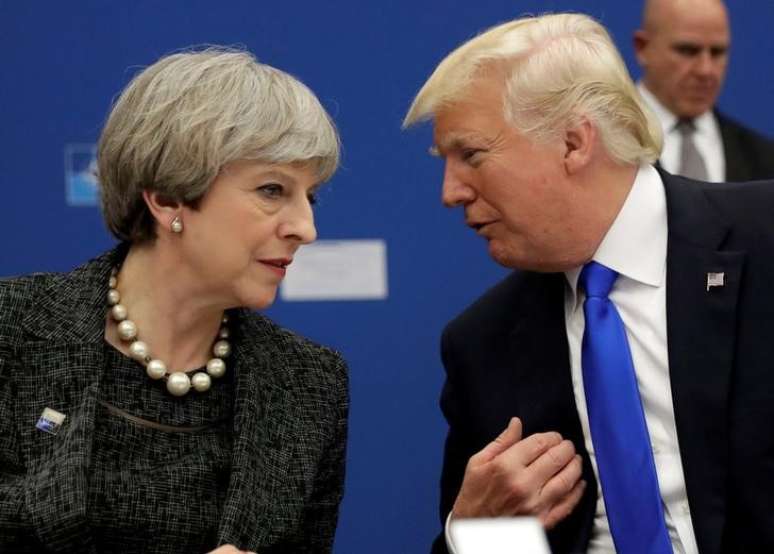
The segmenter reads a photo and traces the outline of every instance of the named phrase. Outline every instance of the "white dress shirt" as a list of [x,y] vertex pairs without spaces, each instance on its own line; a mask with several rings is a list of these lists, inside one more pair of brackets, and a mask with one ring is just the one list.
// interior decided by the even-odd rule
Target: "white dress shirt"
[[[718,122],[711,110],[693,119],[695,127],[694,138],[694,143],[704,162],[707,169],[708,180],[714,182],[722,182],[726,180],[726,164],[722,139]],[[672,113],[645,87],[643,83],[639,81],[637,88],[646,104],[650,107],[660,121],[664,136],[664,147],[659,161],[662,167],[667,171],[674,174],[680,174],[680,156],[683,138],[676,126],[678,118]]]
[[[631,190],[620,212],[592,259],[620,273],[609,296],[619,312],[625,326],[653,452],[660,492],[664,507],[666,524],[675,554],[696,554],[698,550],[690,515],[677,435],[669,375],[666,318],[666,283],[667,217],[665,193],[659,174],[652,166],[644,165],[639,170]],[[585,323],[583,309],[584,293],[576,289],[581,267],[566,272],[565,314],[574,394],[588,452],[598,483],[598,497],[592,535],[588,553],[615,553],[600,485],[589,425],[581,366],[581,347]]]

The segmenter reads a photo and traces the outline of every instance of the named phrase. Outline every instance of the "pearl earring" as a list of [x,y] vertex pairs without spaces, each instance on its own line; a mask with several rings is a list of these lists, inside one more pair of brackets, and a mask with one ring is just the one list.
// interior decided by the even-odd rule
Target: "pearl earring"
[[175,216],[170,225],[171,231],[174,233],[178,234],[182,233],[183,229],[183,224],[179,216]]

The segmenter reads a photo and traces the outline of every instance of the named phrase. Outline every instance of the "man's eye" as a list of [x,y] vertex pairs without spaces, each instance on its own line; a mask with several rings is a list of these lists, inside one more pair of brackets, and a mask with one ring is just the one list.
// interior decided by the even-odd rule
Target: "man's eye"
[[462,150],[461,155],[462,160],[468,162],[474,161],[475,157],[483,151],[480,149],[474,149],[466,149]]
[[688,57],[695,57],[700,53],[701,49],[698,45],[684,44],[679,44],[674,46],[674,50],[679,54]]
[[263,195],[270,198],[278,198],[282,196],[284,190],[282,185],[275,183],[271,183],[258,187],[257,191]]
[[713,47],[710,49],[710,53],[713,58],[720,58],[726,55],[727,51],[727,48],[723,47]]
[[312,192],[306,195],[309,203],[314,206],[318,203],[318,195],[316,192]]

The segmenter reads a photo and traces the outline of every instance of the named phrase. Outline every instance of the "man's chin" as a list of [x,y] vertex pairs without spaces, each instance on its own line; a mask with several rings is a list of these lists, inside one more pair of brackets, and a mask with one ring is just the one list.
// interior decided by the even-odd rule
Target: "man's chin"
[[698,100],[684,103],[679,111],[680,118],[693,119],[700,116],[709,111],[711,111],[714,105],[714,99],[709,101],[703,98],[702,100]]

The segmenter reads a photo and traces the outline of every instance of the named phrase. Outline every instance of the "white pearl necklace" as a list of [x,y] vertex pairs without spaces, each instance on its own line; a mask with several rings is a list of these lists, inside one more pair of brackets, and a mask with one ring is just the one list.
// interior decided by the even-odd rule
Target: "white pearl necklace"
[[147,375],[154,380],[165,379],[168,392],[173,395],[178,397],[186,395],[192,387],[199,392],[205,392],[211,388],[211,378],[221,378],[225,373],[226,366],[224,360],[231,352],[230,343],[226,340],[229,336],[229,331],[226,325],[229,316],[223,314],[222,325],[218,333],[218,337],[212,348],[213,356],[206,364],[206,372],[198,371],[190,379],[187,373],[181,371],[169,372],[164,361],[151,357],[148,345],[144,342],[138,339],[138,330],[136,324],[128,318],[128,313],[126,307],[120,303],[120,295],[117,289],[117,269],[114,268],[111,272],[107,297],[112,319],[117,322],[117,332],[122,341],[129,343],[129,349],[131,357],[145,365]]

